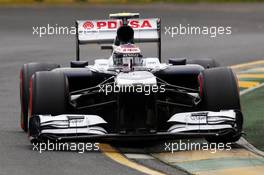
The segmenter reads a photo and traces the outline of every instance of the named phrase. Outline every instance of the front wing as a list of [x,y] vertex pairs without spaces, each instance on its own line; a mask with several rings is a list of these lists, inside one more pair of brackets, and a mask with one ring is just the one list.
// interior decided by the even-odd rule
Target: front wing
[[29,133],[31,142],[38,141],[43,141],[48,139],[53,140],[100,140],[131,139],[135,138],[137,139],[141,138],[146,139],[148,138],[153,139],[174,139],[196,137],[217,136],[227,134],[227,132],[238,132],[237,126],[238,118],[242,116],[241,111],[229,110],[215,112],[209,111],[203,111],[183,113],[178,113],[172,116],[167,122],[168,127],[167,131],[158,131],[146,133],[137,133],[131,134],[114,133],[108,132],[106,128],[108,124],[104,119],[99,116],[95,115],[66,114],[53,116],[49,115],[37,115],[30,118]]

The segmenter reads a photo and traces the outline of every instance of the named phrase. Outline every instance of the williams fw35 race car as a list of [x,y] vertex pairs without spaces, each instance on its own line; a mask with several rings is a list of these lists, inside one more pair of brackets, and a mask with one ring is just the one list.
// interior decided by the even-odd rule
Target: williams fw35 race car
[[[227,67],[221,67],[212,59],[196,59],[170,58],[167,63],[161,63],[161,24],[159,18],[140,19],[138,13],[119,13],[110,15],[110,19],[104,20],[82,20],[76,21],[76,61],[72,61],[69,67],[61,67],[57,64],[45,63],[29,63],[22,66],[20,78],[21,126],[29,135],[31,141],[62,140],[60,141],[76,140],[149,139],[174,139],[199,137],[211,142],[234,142],[241,138],[243,118],[241,111],[239,93],[236,77],[231,69]],[[111,49],[111,54],[109,58],[95,59],[94,64],[90,66],[87,61],[80,61],[80,46],[91,43],[101,44],[101,49]],[[136,44],[146,42],[157,43],[157,57],[147,57],[143,55],[140,49]]]

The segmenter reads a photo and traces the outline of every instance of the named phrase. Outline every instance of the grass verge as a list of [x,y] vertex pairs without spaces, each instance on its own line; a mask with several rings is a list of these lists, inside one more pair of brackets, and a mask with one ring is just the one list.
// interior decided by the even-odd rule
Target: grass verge
[[246,134],[245,138],[253,145],[260,150],[264,151],[264,86],[242,96],[241,99],[242,110],[244,115],[244,130]]

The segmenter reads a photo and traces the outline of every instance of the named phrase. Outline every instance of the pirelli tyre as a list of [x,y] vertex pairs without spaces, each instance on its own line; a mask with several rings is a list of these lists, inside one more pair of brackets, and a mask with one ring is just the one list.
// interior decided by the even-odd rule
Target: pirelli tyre
[[45,71],[41,72],[37,72],[33,75],[30,90],[31,88],[30,99],[30,110],[31,116],[38,115],[58,115],[67,113],[67,111],[69,100],[69,93],[68,82],[66,77],[63,72],[48,71]]
[[28,128],[28,114],[29,96],[29,88],[30,80],[32,76],[35,72],[42,71],[49,71],[56,68],[61,67],[57,64],[45,63],[29,63],[23,65],[20,71],[20,101],[21,105],[20,124],[22,129],[26,132],[27,132]]
[[219,67],[219,63],[214,60],[215,59],[209,58],[201,58],[199,59],[191,59],[187,60],[187,64],[197,64],[205,68],[206,69],[212,68]]
[[232,132],[228,132],[224,134],[217,136],[205,138],[209,142],[219,143],[236,142],[241,136],[243,122],[243,118],[241,112],[240,99],[238,86],[236,77],[231,68],[219,67],[220,68],[204,69],[199,76],[200,91],[201,101],[201,106],[203,110],[214,111],[227,110],[232,109],[237,111],[237,115],[236,122],[235,130]]

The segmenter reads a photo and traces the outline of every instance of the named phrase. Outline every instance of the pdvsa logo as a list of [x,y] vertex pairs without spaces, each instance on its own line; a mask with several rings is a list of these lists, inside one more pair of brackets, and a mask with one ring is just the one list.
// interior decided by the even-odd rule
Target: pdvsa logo
[[[91,21],[87,21],[83,23],[83,28],[87,30],[92,29],[116,29],[120,26],[122,26],[122,21],[118,20],[104,20],[100,21],[94,21],[94,23]],[[145,28],[151,28],[153,27],[151,21],[149,20],[129,20],[128,23],[129,21],[128,25],[135,29],[140,28],[144,29]]]
[[94,28],[94,26],[92,22],[90,21],[86,21],[85,23],[84,21],[83,28],[86,29],[90,29]]
[[[97,21],[96,24],[97,29],[115,29],[122,25],[122,21],[112,20],[114,21],[108,20],[110,21]],[[128,25],[135,29],[140,28],[152,28],[151,22],[148,20],[141,20],[143,21],[135,20],[129,20],[128,23]]]

